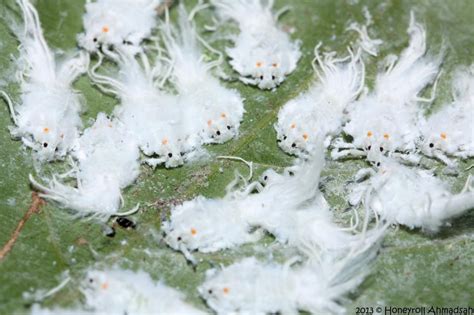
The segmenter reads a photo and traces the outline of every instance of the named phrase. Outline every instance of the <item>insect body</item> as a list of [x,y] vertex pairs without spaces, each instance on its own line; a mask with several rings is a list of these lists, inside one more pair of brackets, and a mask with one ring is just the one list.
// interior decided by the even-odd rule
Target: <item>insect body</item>
[[20,80],[21,94],[21,104],[14,106],[6,93],[2,92],[9,104],[11,113],[15,126],[10,128],[11,133],[15,138],[20,138],[25,146],[30,147],[41,161],[47,161],[64,158],[76,143],[82,124],[80,116],[81,106],[80,96],[72,89],[71,85],[75,79],[87,69],[88,59],[86,54],[82,54],[59,63],[47,45],[42,32],[37,11],[28,0],[18,0],[17,2],[23,12],[25,32],[17,35],[21,43],[20,48],[20,55],[17,62],[19,68],[18,73]]
[[341,257],[328,252],[321,255],[317,261],[308,261],[300,265],[292,267],[290,262],[284,265],[273,263],[262,263],[253,258],[247,258],[222,269],[208,271],[205,282],[198,289],[201,295],[206,301],[209,306],[219,314],[226,314],[236,312],[247,314],[267,314],[271,313],[294,314],[304,310],[314,314],[338,313],[344,313],[344,307],[340,305],[346,294],[353,290],[361,283],[368,272],[368,267],[375,257],[378,245],[357,253],[353,252]]
[[293,72],[301,55],[298,42],[292,42],[287,34],[280,29],[276,24],[279,14],[272,14],[271,9],[274,1],[269,1],[265,4],[260,0],[213,0],[212,3],[218,11],[218,14],[224,19],[230,19],[237,22],[240,29],[240,33],[234,40],[234,47],[226,49],[226,52],[231,59],[230,63],[234,69],[241,75],[240,79],[247,84],[257,85],[261,89],[273,89],[282,83],[287,75]]
[[160,68],[151,66],[145,54],[139,53],[142,62],[141,66],[134,56],[120,50],[116,53],[107,53],[112,58],[120,65],[120,72],[117,78],[96,73],[94,68],[90,74],[94,82],[100,86],[106,91],[117,95],[122,103],[114,109],[114,115],[125,125],[139,145],[144,154],[151,157],[146,162],[153,166],[164,163],[166,167],[175,167],[183,164],[187,153],[195,150],[200,144],[195,125],[186,124],[185,113],[179,106],[178,97],[162,90],[155,86],[156,76],[160,75]]
[[333,53],[326,54],[323,61],[318,51],[320,44],[315,47],[315,58],[313,62],[319,64],[321,71],[317,70],[317,64],[312,64],[320,80],[307,91],[289,102],[280,110],[275,128],[277,132],[277,140],[280,147],[288,153],[298,155],[307,155],[312,153],[315,148],[315,140],[319,137],[327,138],[326,145],[329,145],[330,140],[340,132],[344,119],[344,113],[347,106],[356,98],[363,88],[364,80],[364,66],[358,53],[355,57],[351,52],[350,58],[336,59]]
[[422,152],[428,156],[437,158],[452,167],[455,166],[455,162],[451,161],[448,156],[465,159],[474,156],[474,129],[472,125],[474,116],[474,66],[471,66],[470,71],[458,71],[453,82],[454,94],[454,102],[445,106],[430,116],[425,123],[421,125],[422,139],[418,142]]
[[117,267],[104,270],[94,269],[89,269],[86,274],[84,280],[80,282],[80,290],[83,294],[85,298],[85,304],[81,310],[74,310],[62,309],[50,310],[34,307],[32,314],[37,315],[84,314],[98,315],[101,314],[126,314],[131,315],[154,314],[183,314],[202,315],[206,313],[185,302],[184,297],[180,292],[160,282],[154,281],[149,274],[143,271],[138,271],[124,270]]
[[[328,206],[318,189],[319,173],[323,164],[323,153],[310,162],[299,165],[293,176],[288,174],[269,177],[271,172],[267,172],[267,183],[264,188],[257,182],[248,185],[241,191],[230,191],[223,199],[210,199],[200,196],[171,210],[171,219],[163,224],[162,228],[166,235],[165,240],[169,246],[176,250],[181,250],[189,260],[194,261],[189,251],[212,252],[223,249],[237,246],[245,243],[254,242],[261,238],[263,230],[275,235],[278,241],[300,248],[307,244],[312,243],[325,250],[344,251],[357,237],[341,230],[332,223]],[[255,194],[249,194],[255,189],[259,191]]]
[[134,182],[139,173],[139,150],[136,143],[120,122],[109,120],[104,114],[100,112],[94,125],[84,131],[73,154],[78,164],[72,171],[73,176],[77,179],[77,188],[64,184],[55,176],[49,183],[49,188],[37,183],[30,175],[30,180],[35,187],[43,192],[42,197],[56,201],[65,207],[74,210],[78,216],[92,216],[104,220],[113,215],[118,215],[118,211],[122,202],[121,190]]
[[[163,27],[164,41],[173,65],[172,79],[180,95],[181,109],[189,119],[186,124],[195,126],[203,143],[223,143],[237,135],[240,123],[244,112],[243,101],[239,94],[236,90],[226,88],[220,84],[218,80],[210,74],[210,70],[222,61],[222,55],[210,47],[198,36],[194,27],[189,20],[184,7],[180,5],[179,30],[172,28],[168,20]],[[203,61],[203,55],[199,46],[199,41],[214,52],[218,53],[220,57],[218,61],[207,63]]]
[[430,171],[413,169],[403,165],[392,159],[381,157],[376,172],[370,169],[359,171],[359,175],[367,175],[374,174],[364,183],[354,185],[349,199],[351,204],[357,204],[365,196],[369,206],[384,219],[391,223],[404,225],[412,229],[419,228],[428,232],[436,232],[451,219],[461,215],[467,211],[474,208],[474,193],[470,186],[470,179],[461,193],[457,194],[451,193],[446,184],[436,177]]
[[347,156],[366,156],[372,161],[376,160],[377,156],[395,152],[402,158],[415,160],[417,158],[414,154],[416,141],[420,134],[418,122],[424,118],[418,104],[422,101],[432,101],[423,99],[417,96],[426,86],[436,78],[440,62],[424,56],[426,51],[426,37],[424,29],[416,22],[412,12],[408,31],[410,38],[410,44],[402,53],[397,62],[395,57],[390,61],[387,72],[377,75],[374,91],[353,104],[348,115],[348,121],[343,128],[344,133],[352,137],[353,142],[346,142],[341,138],[333,143],[334,149],[332,153],[333,158],[339,158]]
[[94,1],[88,0],[86,4],[86,12],[83,17],[84,32],[78,36],[79,45],[90,52],[95,52],[102,48],[107,49],[112,47],[125,49],[134,54],[142,50],[140,46],[141,42],[146,38],[150,37],[153,29],[156,25],[157,13],[156,9],[161,1],[159,0],[100,0]]

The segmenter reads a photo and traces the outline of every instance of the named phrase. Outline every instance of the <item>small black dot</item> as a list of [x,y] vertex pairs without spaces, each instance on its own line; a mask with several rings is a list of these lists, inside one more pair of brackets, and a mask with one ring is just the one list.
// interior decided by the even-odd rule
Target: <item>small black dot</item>
[[43,145],[44,148],[47,148],[48,147],[48,143],[46,142],[44,142]]
[[230,130],[231,128],[231,126],[227,125],[227,129]]
[[286,140],[287,138],[286,134],[283,138],[283,140]]
[[272,80],[275,80],[276,78],[273,74],[272,76]]
[[177,237],[177,241],[181,241],[183,239],[180,237],[181,236]]
[[381,164],[380,162],[377,162],[376,166],[377,165],[378,168]]
[[94,281],[91,277],[89,280],[90,283],[93,283]]
[[93,38],[93,42],[97,42],[98,39],[97,38]]
[[370,144],[367,148],[367,150],[370,150],[371,149],[371,145]]
[[208,291],[209,294],[212,294],[213,292],[212,288],[211,290],[210,288]]
[[180,156],[184,156],[186,154],[184,152],[180,152]]
[[222,133],[218,130],[217,129],[216,133],[219,137],[221,134]]
[[435,147],[434,146],[434,143],[430,143],[429,146],[431,148]]
[[172,158],[173,154],[172,153],[168,153],[168,157],[171,158]]
[[278,144],[279,143],[283,141],[281,139],[277,139]]
[[269,177],[265,175],[263,179],[266,181],[268,178]]
[[380,152],[383,152],[384,148],[382,147],[380,147]]
[[296,147],[296,143],[294,143],[291,145],[293,149],[294,148]]
[[260,80],[263,80],[264,78],[264,76],[262,74],[260,77]]

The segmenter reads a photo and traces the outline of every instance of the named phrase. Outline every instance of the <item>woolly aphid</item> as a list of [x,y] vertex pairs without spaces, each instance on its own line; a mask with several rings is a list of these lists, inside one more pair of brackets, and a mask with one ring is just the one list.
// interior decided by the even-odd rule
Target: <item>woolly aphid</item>
[[246,314],[298,314],[298,311],[305,311],[315,314],[329,313],[336,314],[344,313],[345,309],[341,304],[347,300],[346,295],[356,289],[369,272],[370,267],[375,258],[380,243],[376,243],[365,249],[351,251],[342,257],[331,252],[327,252],[300,265],[292,266],[292,260],[283,265],[272,263],[264,263],[257,261],[254,257],[244,259],[220,270],[212,269],[207,272],[205,281],[198,289],[200,294],[211,308],[219,314],[227,314],[235,312]]
[[[196,33],[195,26],[190,21],[183,5],[179,9],[179,29],[173,28],[168,19],[161,27],[165,46],[173,67],[172,75],[170,79],[175,85],[180,97],[180,106],[189,118],[188,124],[195,126],[203,143],[223,143],[238,135],[239,126],[244,113],[243,100],[237,90],[225,88],[211,73],[211,69],[219,65],[223,60],[222,54],[211,47]],[[219,56],[218,60],[211,62],[205,62],[203,54],[200,47],[201,45]]]
[[87,0],[86,6],[86,11],[83,17],[83,21],[84,33],[79,34],[77,38],[79,45],[90,52],[96,52],[102,49],[120,48],[126,50],[132,54],[142,51],[140,45],[144,39],[149,38],[157,22],[157,13],[156,9],[162,0],[99,0],[95,1]]
[[[259,225],[272,213],[278,213],[284,209],[294,209],[301,204],[313,199],[322,198],[317,188],[320,170],[323,166],[324,158],[322,152],[310,162],[302,165],[299,172],[292,176],[288,174],[283,175],[264,187],[258,181],[245,185],[243,189],[234,189],[235,181],[228,186],[226,197],[215,199],[211,199],[201,196],[186,202],[172,209],[169,221],[163,222],[162,229],[166,234],[165,241],[172,248],[183,252],[189,260],[194,261],[189,251],[212,252],[259,240],[264,235]],[[252,194],[255,189],[259,193]]]
[[454,100],[451,104],[444,105],[440,110],[428,117],[426,121],[422,121],[421,126],[421,137],[418,145],[423,153],[427,156],[436,158],[451,167],[455,167],[457,163],[449,157],[464,159],[474,156],[474,130],[473,126],[474,110],[474,64],[467,70],[458,70],[455,75],[453,82]]
[[367,156],[370,161],[376,160],[378,155],[391,153],[409,161],[416,162],[420,159],[415,153],[416,149],[416,141],[420,134],[418,123],[423,117],[420,102],[431,102],[432,100],[419,97],[420,92],[436,78],[439,70],[440,58],[433,58],[425,56],[426,48],[426,34],[422,26],[416,22],[412,11],[408,31],[410,41],[409,46],[402,52],[400,58],[390,58],[387,71],[377,75],[374,91],[355,102],[349,108],[348,121],[343,128],[344,133],[352,138],[352,142],[347,142],[342,137],[333,142],[332,157],[336,159],[348,156],[363,157]]
[[290,73],[294,71],[301,54],[299,41],[291,41],[290,37],[276,24],[279,17],[288,7],[284,8],[275,14],[272,13],[273,0],[266,1],[258,0],[211,0],[220,18],[224,20],[233,20],[238,24],[240,31],[238,35],[233,37],[234,46],[225,50],[230,59],[230,63],[234,70],[240,74],[240,80],[247,84],[255,85],[262,89],[272,89],[281,84]]
[[120,99],[120,103],[114,110],[114,114],[125,126],[137,142],[144,154],[150,157],[145,161],[152,166],[163,164],[167,167],[176,167],[183,164],[187,154],[193,152],[200,147],[200,143],[196,125],[186,123],[186,112],[180,108],[178,97],[167,92],[157,86],[160,80],[166,79],[162,63],[158,63],[152,66],[144,53],[139,53],[141,65],[136,58],[128,53],[119,50],[115,53],[107,52],[107,55],[118,63],[120,70],[116,79],[111,75],[98,74],[96,71],[102,60],[89,72],[93,82],[106,92],[114,94]]
[[[90,128],[86,129],[78,142],[78,146],[72,154],[77,162],[70,173],[53,176],[46,186],[39,183],[30,175],[30,180],[34,187],[42,192],[41,197],[58,202],[61,206],[73,210],[78,217],[94,217],[100,220],[105,220],[114,215],[123,215],[128,213],[118,213],[123,201],[121,190],[134,182],[139,174],[139,151],[138,146],[122,123],[116,120],[110,120],[101,112],[95,122]],[[77,187],[73,187],[64,183],[62,179],[73,176],[77,182]],[[130,212],[134,212],[136,208]]]
[[411,229],[418,228],[430,233],[435,233],[452,219],[461,215],[467,211],[474,208],[474,195],[470,176],[463,190],[457,194],[452,193],[446,183],[434,176],[431,171],[410,168],[392,159],[385,157],[380,157],[375,170],[371,168],[360,170],[356,175],[356,181],[360,182],[367,178],[366,182],[353,184],[349,198],[349,203],[354,206],[364,199],[366,204],[384,220],[392,224],[398,224],[406,226]]
[[61,62],[57,60],[45,41],[41,27],[37,11],[28,0],[16,0],[23,13],[24,25],[24,31],[14,30],[21,44],[19,48],[20,54],[17,60],[18,71],[17,75],[20,82],[21,96],[20,104],[13,104],[6,92],[0,92],[7,101],[10,108],[11,116],[15,126],[9,128],[13,137],[21,139],[24,145],[30,148],[35,152],[35,156],[41,161],[49,161],[64,158],[76,143],[79,133],[82,128],[82,123],[80,115],[82,105],[80,95],[72,89],[71,85],[79,75],[86,71],[88,64],[87,54],[81,54],[72,58],[68,58]]
[[332,138],[340,133],[347,107],[359,94],[364,86],[365,69],[359,53],[355,55],[349,50],[350,55],[345,58],[336,58],[334,52],[326,53],[322,59],[319,52],[320,43],[314,49],[315,57],[313,61],[313,67],[319,79],[309,90],[303,93],[283,106],[278,115],[278,121],[275,125],[278,145],[287,153],[302,156],[311,155],[315,149],[315,140],[319,137],[326,138],[326,146],[328,146]]
[[[206,313],[192,306],[185,301],[185,297],[178,291],[160,282],[154,281],[149,274],[143,271],[132,271],[115,267],[105,270],[89,269],[86,274],[84,279],[80,284],[80,290],[83,294],[85,298],[85,304],[82,310],[77,310],[76,313],[93,314],[126,314],[131,315],[154,314],[191,314],[202,315]],[[59,309],[53,310],[42,309],[37,306],[33,309],[32,315],[62,314],[66,314],[72,310]]]

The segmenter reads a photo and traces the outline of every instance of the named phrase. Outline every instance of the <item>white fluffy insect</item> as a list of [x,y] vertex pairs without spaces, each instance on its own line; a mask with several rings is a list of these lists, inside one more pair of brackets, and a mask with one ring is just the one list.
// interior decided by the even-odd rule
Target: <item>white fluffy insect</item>
[[85,305],[82,310],[75,310],[59,309],[51,310],[43,309],[37,306],[33,308],[32,315],[66,314],[76,312],[75,314],[126,314],[131,315],[154,314],[173,314],[177,315],[188,314],[202,315],[206,313],[187,303],[183,294],[172,288],[167,286],[163,283],[154,281],[149,274],[143,271],[137,271],[125,270],[115,267],[105,270],[89,269],[84,279],[80,285],[80,289],[85,298]]
[[21,139],[24,145],[32,149],[40,161],[47,161],[64,158],[76,143],[82,124],[80,114],[82,105],[79,94],[72,89],[71,85],[79,75],[86,71],[88,64],[87,54],[79,54],[78,56],[61,61],[57,60],[45,41],[41,27],[37,11],[28,0],[16,0],[23,13],[24,25],[24,31],[17,30],[15,32],[21,43],[19,48],[20,54],[17,60],[18,74],[21,91],[21,104],[14,105],[6,93],[2,92],[9,105],[12,118],[15,125],[9,129],[13,137]]
[[225,20],[230,19],[238,23],[240,31],[239,35],[233,38],[234,47],[226,49],[226,53],[231,59],[230,63],[234,70],[240,74],[241,81],[247,84],[257,85],[261,89],[273,89],[282,83],[289,74],[293,72],[301,55],[300,48],[300,43],[291,41],[289,35],[282,30],[277,24],[278,17],[289,8],[285,7],[276,13],[272,13],[273,0],[266,1],[260,0],[211,0],[220,17]]
[[455,157],[465,159],[474,156],[474,130],[473,126],[474,110],[474,65],[472,65],[469,70],[458,70],[453,80],[454,102],[444,106],[438,111],[428,117],[421,127],[422,138],[419,142],[419,146],[424,154],[431,157],[435,157],[451,167],[455,167],[456,163],[448,157]]
[[370,247],[364,251],[352,251],[345,256],[340,257],[331,253],[324,253],[317,259],[306,262],[302,265],[291,267],[294,260],[282,265],[274,263],[262,263],[253,258],[248,258],[219,270],[208,270],[205,281],[198,289],[201,295],[206,301],[209,306],[219,314],[228,314],[236,312],[240,314],[269,314],[273,313],[292,314],[298,314],[298,311],[305,311],[315,314],[335,314],[346,313],[341,303],[347,300],[346,295],[357,288],[369,271],[371,263],[376,256],[378,245]]
[[84,33],[78,35],[78,44],[89,52],[96,52],[100,49],[119,48],[125,49],[133,54],[143,50],[140,45],[143,40],[150,37],[153,29],[156,27],[157,19],[157,8],[162,0],[99,0],[95,1],[87,0],[86,7],[86,11],[83,18]]
[[434,176],[431,171],[410,168],[386,157],[380,157],[376,173],[373,169],[361,169],[356,176],[356,180],[360,181],[369,176],[371,177],[364,183],[359,183],[354,185],[349,196],[349,203],[356,206],[364,197],[367,205],[383,219],[392,224],[404,225],[411,229],[418,228],[428,232],[436,232],[451,219],[461,215],[467,211],[474,208],[474,194],[470,177],[468,178],[465,188],[458,194],[452,194],[446,183]]
[[421,102],[430,102],[434,99],[424,99],[418,96],[424,88],[435,80],[439,70],[440,58],[435,59],[425,56],[426,48],[426,34],[422,26],[416,22],[412,11],[408,30],[410,41],[409,46],[403,51],[398,59],[392,56],[389,60],[388,70],[377,75],[374,91],[354,103],[349,110],[348,121],[343,128],[344,133],[352,138],[352,142],[347,142],[341,138],[333,143],[332,157],[336,159],[348,156],[367,156],[369,160],[376,160],[378,155],[391,153],[407,160],[417,161],[419,157],[415,155],[416,141],[420,134],[418,122],[423,119]]
[[364,81],[365,69],[359,53],[355,55],[349,50],[350,55],[345,58],[336,58],[334,52],[328,53],[322,58],[319,52],[320,42],[314,49],[315,57],[313,61],[313,67],[319,79],[309,90],[303,93],[283,106],[278,115],[278,120],[275,126],[277,133],[277,141],[279,145],[285,152],[300,156],[306,156],[313,153],[316,147],[316,138],[326,138],[326,146],[328,146],[333,137],[339,134],[344,121],[345,111],[348,105],[357,97],[364,87]]
[[[72,171],[64,175],[55,176],[49,181],[48,186],[40,185],[30,174],[30,180],[35,188],[43,192],[42,197],[56,201],[61,205],[76,212],[78,216],[92,216],[104,221],[113,215],[126,215],[127,213],[118,213],[123,200],[121,190],[134,182],[139,173],[139,151],[138,146],[122,123],[116,120],[110,120],[101,112],[92,126],[84,131],[73,154],[77,162]],[[77,187],[72,187],[62,182],[61,179],[71,176],[77,179]],[[136,208],[130,212],[134,212]]]
[[101,64],[101,60],[90,72],[91,79],[104,90],[117,96],[120,100],[120,105],[114,109],[114,114],[126,127],[137,142],[144,154],[151,157],[145,161],[152,166],[163,164],[167,167],[175,167],[183,164],[187,154],[195,152],[201,145],[196,124],[188,124],[186,113],[179,105],[178,97],[165,91],[158,86],[163,75],[164,70],[159,62],[152,67],[145,53],[139,53],[141,65],[134,56],[122,51],[118,50],[116,54],[108,51],[107,55],[119,64],[120,71],[117,77],[97,73],[96,69]]
[[[192,262],[196,262],[190,251],[213,252],[227,248],[231,248],[246,243],[255,242],[261,238],[264,231],[274,235],[277,241],[294,247],[306,253],[308,245],[323,251],[327,250],[346,252],[354,243],[361,242],[361,235],[349,233],[355,226],[346,230],[338,227],[333,222],[328,205],[318,189],[319,173],[323,164],[323,155],[321,154],[312,161],[294,167],[295,174],[291,175],[293,170],[281,175],[271,171],[266,171],[263,177],[267,184],[263,188],[259,182],[253,182],[240,191],[229,190],[226,196],[221,199],[210,199],[200,196],[172,209],[170,220],[163,223],[162,228],[166,235],[165,240],[170,247],[181,252]],[[362,235],[369,242],[373,242],[380,234],[380,228]],[[259,191],[255,194],[250,193],[255,189]]]
[[[238,135],[239,126],[244,113],[243,99],[236,90],[226,88],[209,72],[223,61],[222,54],[211,47],[197,34],[194,26],[190,21],[183,5],[179,6],[179,29],[174,29],[168,21],[162,26],[162,31],[166,48],[173,67],[173,73],[170,79],[175,85],[180,96],[181,108],[189,119],[188,124],[195,125],[203,143],[223,143]],[[219,56],[218,61],[204,62],[204,56],[200,48],[200,44]]]
[[[220,199],[211,199],[200,196],[172,209],[169,221],[163,222],[162,229],[166,233],[165,241],[173,249],[182,251],[189,260],[195,261],[188,251],[212,252],[259,240],[263,235],[263,231],[259,228],[269,215],[276,216],[284,209],[295,209],[300,205],[313,199],[323,199],[318,189],[319,174],[325,160],[322,153],[309,163],[304,163],[298,167],[299,171],[293,176],[286,174],[277,177],[264,187],[258,182],[253,182],[247,185],[241,190],[233,190],[234,181],[228,187],[226,196]],[[259,191],[255,194],[250,194],[255,190]]]

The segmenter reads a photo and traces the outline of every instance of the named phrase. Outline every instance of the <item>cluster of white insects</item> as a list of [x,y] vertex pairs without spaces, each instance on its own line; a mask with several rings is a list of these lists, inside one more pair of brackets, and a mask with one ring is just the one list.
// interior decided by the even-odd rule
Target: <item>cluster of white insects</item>
[[[248,179],[238,175],[228,186],[224,197],[216,199],[199,196],[172,208],[171,215],[161,226],[167,246],[182,253],[191,264],[199,264],[194,252],[209,253],[257,242],[267,233],[279,243],[294,248],[299,255],[285,264],[263,263],[250,257],[227,267],[209,270],[198,292],[215,312],[252,314],[312,312],[343,313],[345,297],[359,285],[368,273],[389,225],[396,224],[434,233],[451,220],[474,207],[474,194],[470,176],[462,192],[455,194],[430,170],[413,168],[404,164],[420,164],[421,154],[441,160],[454,173],[458,170],[457,158],[466,159],[474,156],[474,132],[472,125],[474,106],[474,68],[457,71],[453,81],[453,101],[425,119],[423,103],[433,102],[443,56],[426,56],[426,33],[412,12],[408,29],[409,45],[400,55],[387,57],[385,69],[377,75],[374,89],[369,92],[365,85],[364,52],[375,57],[382,41],[369,39],[366,26],[352,24],[348,29],[360,34],[359,49],[348,48],[346,57],[338,57],[335,52],[321,52],[321,43],[316,45],[312,64],[316,75],[315,82],[305,91],[282,107],[275,125],[278,145],[286,152],[301,158],[281,173],[269,169],[256,181]],[[1,92],[8,104],[14,126],[9,129],[42,162],[67,159],[72,170],[40,182],[30,174],[30,183],[42,196],[74,211],[76,216],[94,218],[105,223],[111,216],[125,216],[138,211],[138,205],[129,211],[120,211],[124,204],[122,190],[134,183],[139,176],[141,163],[172,168],[205,156],[204,145],[224,143],[238,136],[245,111],[244,100],[237,91],[224,86],[214,74],[224,61],[224,55],[209,45],[197,32],[192,18],[199,11],[212,5],[221,21],[235,21],[240,33],[232,37],[233,46],[226,49],[230,64],[243,82],[264,90],[275,89],[294,71],[301,56],[299,41],[294,41],[278,24],[279,16],[289,8],[273,12],[273,0],[211,0],[209,5],[200,3],[189,15],[181,4],[177,26],[170,22],[167,9],[163,20],[157,19],[161,0],[87,0],[83,34],[76,36],[81,52],[60,62],[45,42],[36,8],[27,0],[16,0],[24,16],[24,30],[13,30],[21,44],[17,63],[21,95],[19,104],[15,104],[5,92]],[[75,310],[46,309],[34,304],[32,314],[102,313],[125,314],[165,313],[174,314],[205,314],[187,303],[181,293],[153,279],[143,271],[89,269],[79,285],[85,302]],[[349,227],[340,227],[333,218],[331,208],[319,188],[327,149],[333,159],[364,157],[374,166],[359,170],[349,187],[348,202],[354,208],[361,204],[365,207],[364,221],[360,222],[357,209]],[[81,115],[83,101],[71,84],[85,72],[100,90],[117,98],[119,102],[110,116],[100,112],[91,126],[83,130]],[[419,96],[430,84],[433,96],[427,99]],[[113,63],[116,70],[104,69],[104,61]],[[215,61],[209,61],[207,53],[215,55]],[[98,61],[90,66],[91,54]]]

